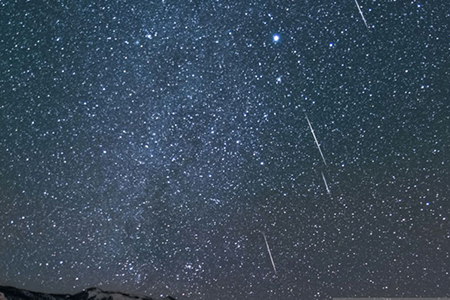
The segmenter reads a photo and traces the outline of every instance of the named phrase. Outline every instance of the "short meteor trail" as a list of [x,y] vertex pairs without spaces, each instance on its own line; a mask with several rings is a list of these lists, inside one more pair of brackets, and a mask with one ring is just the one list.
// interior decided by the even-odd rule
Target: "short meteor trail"
[[369,27],[365,18],[361,9],[357,0],[355,0],[356,5],[361,16],[364,22],[366,27],[369,29]]
[[326,162],[323,154],[318,141],[315,134],[309,119],[307,115],[305,113],[306,118],[310,128],[312,134],[314,138],[314,139],[319,151],[325,165],[327,165],[327,163]]
[[271,262],[274,270],[275,274],[277,274],[277,272],[273,258],[271,252],[266,236],[264,232],[261,232],[264,238],[267,248]]
[[325,177],[322,171],[321,175],[322,173],[322,177],[326,188],[327,193],[330,194],[331,194],[331,192],[329,188]]

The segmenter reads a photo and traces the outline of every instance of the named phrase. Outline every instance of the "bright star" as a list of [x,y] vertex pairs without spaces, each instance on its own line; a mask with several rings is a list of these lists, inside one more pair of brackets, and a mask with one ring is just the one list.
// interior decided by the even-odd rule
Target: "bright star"
[[273,35],[273,40],[274,42],[278,42],[280,38],[281,37],[277,34]]

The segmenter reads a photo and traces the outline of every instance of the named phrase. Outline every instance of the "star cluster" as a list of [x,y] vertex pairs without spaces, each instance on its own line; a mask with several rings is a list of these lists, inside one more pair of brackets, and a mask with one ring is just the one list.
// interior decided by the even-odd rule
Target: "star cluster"
[[91,286],[155,296],[171,294],[179,299],[330,299],[334,297],[434,297],[450,295],[449,159],[450,143],[450,40],[450,6],[444,1],[358,1],[361,15],[354,1],[57,1],[53,4],[18,1],[1,1],[0,46],[0,284],[53,293],[73,293]]

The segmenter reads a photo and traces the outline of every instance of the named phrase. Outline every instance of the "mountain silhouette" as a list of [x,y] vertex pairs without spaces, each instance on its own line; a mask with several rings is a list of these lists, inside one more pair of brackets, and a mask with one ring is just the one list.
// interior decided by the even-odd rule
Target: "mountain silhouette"
[[[16,288],[8,286],[0,286],[0,300],[156,300],[152,298],[145,296],[138,296],[125,293],[119,292],[104,291],[100,289],[95,287],[89,288],[73,295],[69,294],[54,294],[37,292],[21,289]],[[177,300],[169,295],[166,299],[173,300]]]

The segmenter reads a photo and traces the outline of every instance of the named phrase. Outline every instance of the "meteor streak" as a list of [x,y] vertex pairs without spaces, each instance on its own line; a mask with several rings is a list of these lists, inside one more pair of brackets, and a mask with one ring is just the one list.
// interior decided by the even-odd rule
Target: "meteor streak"
[[274,270],[275,274],[277,274],[277,272],[273,258],[271,252],[266,236],[264,232],[261,232],[264,238],[267,248],[271,262]]
[[322,177],[326,188],[327,193],[330,194],[331,194],[331,192],[329,188],[325,177],[322,171],[321,175],[322,173]]
[[311,124],[307,115],[305,114],[307,122],[308,122],[311,132],[314,138],[314,139],[319,151],[325,165],[327,165],[327,163],[326,162],[323,154],[318,141],[315,134]]
[[366,27],[369,29],[369,27],[365,18],[361,9],[357,0],[355,0],[356,5],[361,16],[364,22]]

